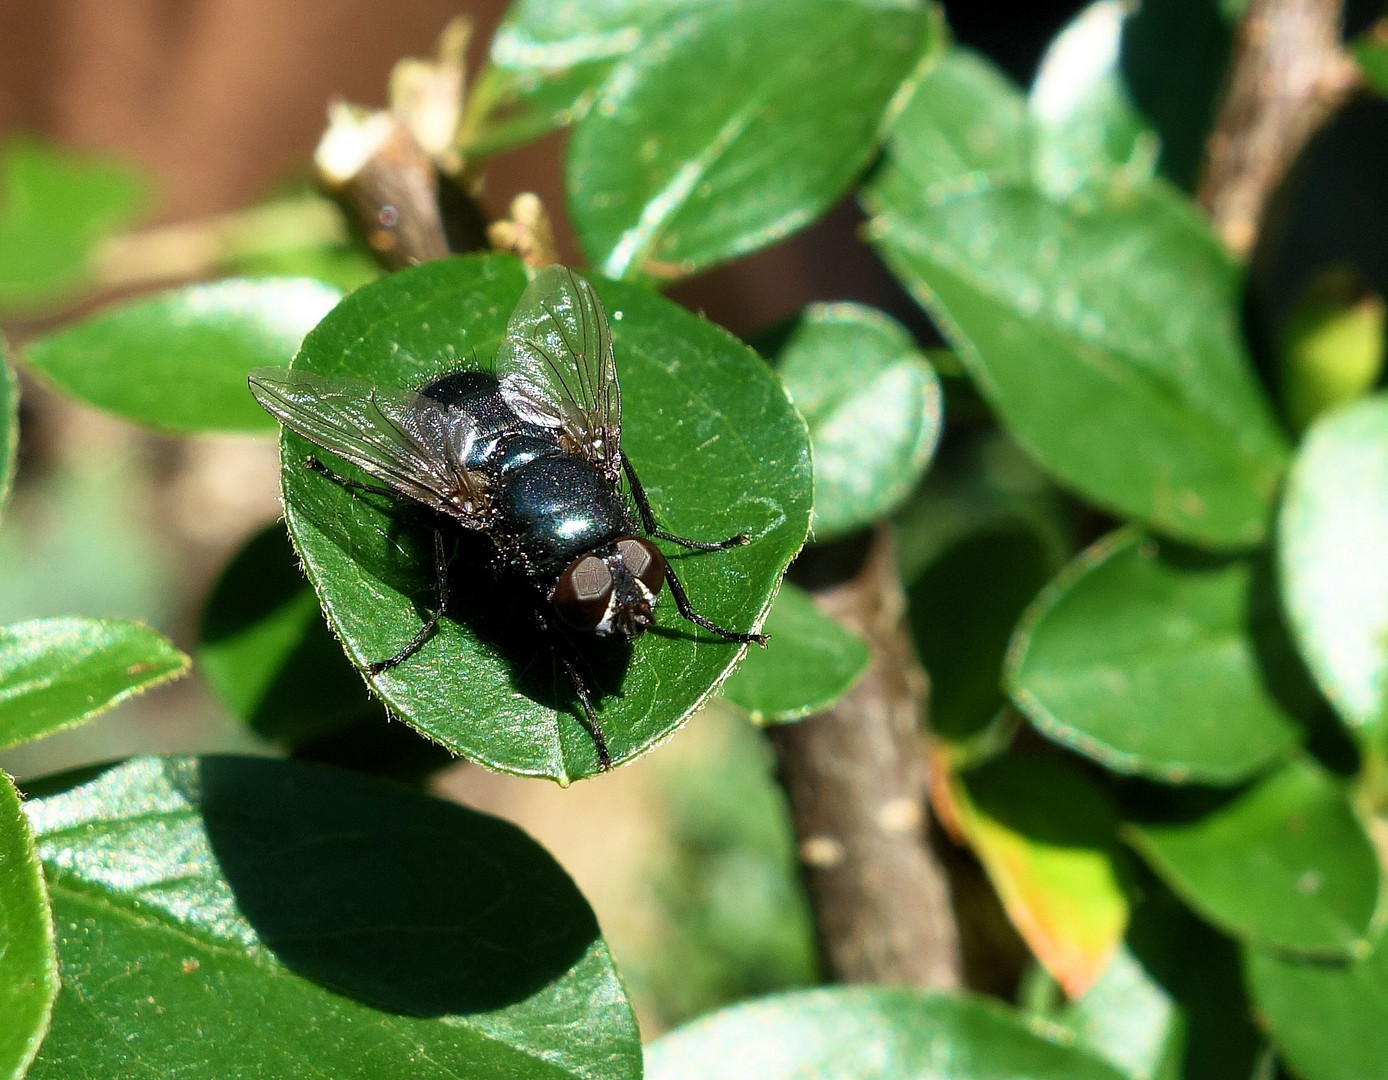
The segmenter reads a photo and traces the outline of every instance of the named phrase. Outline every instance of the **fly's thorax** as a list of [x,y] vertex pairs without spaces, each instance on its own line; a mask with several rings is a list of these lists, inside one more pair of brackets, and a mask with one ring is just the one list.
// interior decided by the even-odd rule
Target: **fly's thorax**
[[577,557],[561,574],[549,597],[559,617],[571,627],[605,637],[618,636],[629,640],[644,632],[653,620],[658,594],[665,578],[665,560],[653,543],[642,537],[622,536],[611,543]]
[[581,458],[554,448],[527,460],[501,477],[492,499],[497,529],[507,537],[507,545],[530,574],[555,580],[578,557],[612,543],[627,530],[626,512],[617,489],[598,469]]

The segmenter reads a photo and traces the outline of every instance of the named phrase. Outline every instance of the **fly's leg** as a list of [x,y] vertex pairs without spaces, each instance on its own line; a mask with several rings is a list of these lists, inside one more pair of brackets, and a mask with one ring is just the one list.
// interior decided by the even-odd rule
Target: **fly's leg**
[[[695,550],[714,551],[747,544],[750,538],[745,532],[718,542],[701,542],[675,536],[658,527],[649,501],[634,469],[626,455],[622,452],[621,459],[643,527],[648,534]],[[695,611],[672,565],[667,562],[665,576],[678,611],[688,621],[728,640],[766,645],[769,637],[763,634],[732,631],[717,625]]]
[[599,771],[605,772],[611,768],[611,760],[605,734],[597,717],[592,701],[592,696],[585,681],[565,652],[570,643],[552,630],[548,621],[538,609],[535,613],[536,621],[542,633],[547,636],[556,655],[563,667],[582,709],[587,727],[596,749]]
[[336,473],[316,457],[310,456],[304,460],[305,467],[347,488],[361,491],[372,494],[388,496],[399,499],[399,493],[385,487],[365,483]]
[[672,542],[690,549],[702,551],[715,551],[745,545],[751,541],[747,533],[740,533],[721,541],[712,542],[698,541],[674,535],[660,528],[657,524],[647,496],[634,468],[623,452],[621,458],[622,466],[631,488],[631,492],[644,528],[649,535]]
[[385,660],[369,663],[366,668],[370,674],[377,675],[402,663],[417,652],[435,629],[446,610],[449,601],[448,564],[442,532],[435,527],[434,538],[435,572],[438,603],[437,610],[429,617],[410,641],[398,652]]
[[701,628],[732,641],[752,643],[765,646],[770,639],[766,634],[734,631],[722,627],[694,611],[690,601],[672,566],[667,562],[665,576],[677,609],[682,617]]

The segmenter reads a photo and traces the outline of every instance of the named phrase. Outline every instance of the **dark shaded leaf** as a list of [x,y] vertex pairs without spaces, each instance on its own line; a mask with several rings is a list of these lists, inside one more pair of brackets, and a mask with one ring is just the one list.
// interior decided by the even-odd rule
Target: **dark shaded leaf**
[[772,362],[809,426],[814,456],[815,486],[812,532],[816,541],[828,540],[866,526],[894,509],[916,486],[933,453],[943,425],[942,398],[938,377],[908,331],[889,316],[861,304],[812,304],[799,317],[775,351]]
[[21,807],[20,798],[8,776],[0,770],[0,1018],[0,1077],[17,1080],[24,1076],[46,1032],[53,1002],[58,990],[57,964],[52,917],[34,844]]
[[1339,783],[1311,762],[1297,759],[1222,804],[1193,819],[1171,823],[1132,825],[1129,834],[1136,848],[1175,892],[1215,925],[1241,940],[1313,954],[1336,956],[1363,950],[1378,896],[1380,876],[1374,850]]
[[0,335],[0,511],[4,508],[10,493],[16,468],[19,431],[19,389],[15,375],[9,363],[4,337]]
[[764,2],[695,5],[684,18],[670,20],[612,71],[570,138],[565,172],[570,212],[585,252],[609,277],[680,277],[764,246],[810,223],[840,198],[874,153],[888,106],[930,42],[930,21],[925,6],[915,0],[809,0],[796,4]]
[[837,1080],[995,1080],[1121,1080],[1122,1073],[1078,1048],[1047,1040],[1010,1011],[980,999],[925,994],[914,990],[839,987],[786,994],[736,1006],[687,1025],[647,1046],[646,1073],[648,1080],[785,1080],[814,1076],[832,1077]]
[[125,164],[103,157],[61,151],[32,140],[11,140],[0,151],[0,310],[24,312],[64,299],[83,283],[88,274],[90,258],[98,242],[131,221],[146,200],[144,178]]
[[297,743],[336,731],[368,718],[383,717],[384,711],[372,698],[325,623],[313,591],[297,565],[297,559],[282,525],[277,522],[265,528],[248,542],[225,569],[204,606],[199,632],[198,667],[234,715],[265,737]]
[[[753,352],[711,324],[644,290],[601,281],[595,283],[610,315],[624,402],[623,447],[636,466],[662,525],[676,534],[714,539],[747,530],[751,544],[724,552],[692,554],[667,549],[697,609],[722,625],[743,629],[757,625],[768,610],[782,571],[804,541],[813,482],[805,427],[776,378]],[[499,585],[477,567],[487,549],[463,536],[453,553],[451,615],[412,660],[370,680],[394,713],[436,741],[492,768],[565,780],[595,771],[596,754],[564,676],[534,626],[526,591]],[[359,667],[391,655],[413,635],[436,602],[431,566],[430,518],[419,508],[395,508],[378,497],[356,495],[300,464],[316,448],[290,434],[282,442],[289,529],[332,626]],[[490,362],[526,280],[518,261],[503,255],[446,260],[399,273],[353,292],[306,340],[295,366],[321,375],[357,377],[385,387],[416,387],[441,373]],[[668,599],[658,608],[657,626],[630,650],[599,641],[585,649],[583,663],[602,692],[599,709],[614,761],[627,760],[668,735],[718,686],[745,647],[713,638],[682,620]]]
[[1172,782],[1236,783],[1294,750],[1302,735],[1297,712],[1311,707],[1291,679],[1295,661],[1283,655],[1277,606],[1266,577],[1254,560],[1205,557],[1125,530],[1102,540],[1080,556],[1047,588],[1018,627],[1007,660],[1007,684],[1013,700],[1041,732],[1113,769]]
[[117,306],[34,341],[25,352],[28,363],[76,398],[139,422],[170,431],[271,431],[275,424],[246,392],[246,377],[253,367],[269,365],[286,366],[307,332],[329,312],[343,295],[335,288],[307,278],[230,279],[186,287]]
[[556,862],[518,829],[502,821],[358,775],[261,759],[135,759],[29,804],[56,911],[63,985],[33,1078],[130,1075],[130,1071],[207,1078],[293,1076],[616,1080],[640,1077],[639,1032],[589,906]]
[[776,724],[794,721],[830,707],[851,688],[866,668],[870,657],[869,647],[861,638],[821,612],[807,593],[786,581],[782,586],[763,627],[772,639],[766,647],[750,649],[737,670],[723,683],[722,694],[730,703],[747,712],[755,724]]
[[1282,586],[1289,619],[1311,672],[1345,723],[1364,741],[1382,746],[1388,729],[1388,543],[1388,395],[1381,394],[1328,415],[1314,426],[1299,451],[1289,479],[1279,524],[1278,545]]
[[54,618],[41,619],[0,627],[0,748],[12,746],[76,725],[134,695],[184,674],[190,659],[159,634],[138,623],[114,619]]

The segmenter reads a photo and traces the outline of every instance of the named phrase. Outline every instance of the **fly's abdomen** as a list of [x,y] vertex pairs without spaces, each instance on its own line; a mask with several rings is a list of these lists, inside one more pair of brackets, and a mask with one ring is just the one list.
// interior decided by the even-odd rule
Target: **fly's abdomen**
[[492,504],[498,513],[498,524],[533,572],[559,575],[576,557],[606,543],[625,531],[625,514],[618,494],[598,469],[574,455],[555,450],[533,458],[507,474]]

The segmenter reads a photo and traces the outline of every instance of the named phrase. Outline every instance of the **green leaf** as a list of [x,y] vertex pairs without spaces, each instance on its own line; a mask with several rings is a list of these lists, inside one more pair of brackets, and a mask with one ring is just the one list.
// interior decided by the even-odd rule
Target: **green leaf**
[[810,428],[814,459],[815,487],[812,532],[816,541],[828,540],[862,528],[890,512],[914,489],[932,456],[942,428],[942,397],[938,377],[908,331],[889,316],[861,304],[812,304],[782,335],[771,361]]
[[736,1006],[695,1021],[647,1046],[646,1075],[648,1080],[794,1080],[804,1077],[831,1077],[835,1080],[995,1080],[1122,1080],[1122,1073],[1084,1051],[1048,1040],[1010,1011],[980,999],[897,989],[842,987],[783,994]]
[[1116,770],[1171,782],[1236,783],[1293,751],[1302,735],[1296,712],[1311,710],[1303,691],[1291,680],[1295,664],[1282,645],[1276,600],[1257,561],[1200,555],[1124,530],[1105,538],[1081,555],[1047,588],[1018,627],[1008,656],[1006,680],[1013,700],[1043,734]]
[[970,845],[984,867],[1013,925],[1046,969],[1072,997],[1084,993],[1103,973],[1121,942],[1130,907],[1119,878],[1115,810],[1102,788],[1070,765],[1045,758],[1012,753],[961,775],[960,821]]
[[19,795],[9,777],[0,770],[0,1018],[0,1078],[19,1080],[24,1076],[47,1030],[53,1002],[58,990],[57,964],[52,917],[34,844],[22,810]]
[[118,619],[53,618],[32,620],[0,628],[0,748],[8,747],[75,726],[132,696],[184,674],[190,660],[162,636],[141,624]]
[[0,511],[4,508],[10,494],[16,469],[19,432],[19,386],[9,362],[4,338],[0,335]]
[[287,366],[306,333],[330,311],[343,295],[335,288],[308,278],[232,279],[182,288],[117,306],[33,342],[27,349],[28,363],[77,398],[130,419],[169,431],[271,431],[276,425],[247,392],[246,379],[251,368],[268,365]]
[[[973,139],[992,147],[998,133],[970,125],[983,109],[977,78],[962,93],[937,73],[923,80],[892,131],[887,163],[867,190],[871,238],[884,258],[946,333],[974,382],[1012,435],[1058,480],[1107,509],[1183,539],[1216,548],[1257,544],[1264,536],[1287,449],[1249,367],[1239,331],[1237,270],[1192,206],[1159,181],[1135,187],[1119,174],[1063,198],[1047,190],[1020,137],[1006,137],[1007,155],[975,153]],[[928,164],[941,144],[953,152],[953,162]],[[1004,107],[1004,134],[1016,130],[1011,111]],[[992,99],[1008,99],[994,83]]]
[[1314,426],[1299,451],[1289,479],[1279,525],[1278,549],[1283,592],[1291,625],[1312,674],[1347,725],[1364,739],[1382,745],[1388,726],[1388,514],[1388,395],[1381,394],[1328,415]]
[[[752,543],[725,552],[690,554],[666,549],[698,610],[720,624],[745,630],[764,618],[784,568],[803,543],[810,510],[812,477],[806,430],[779,382],[756,354],[713,325],[644,289],[596,281],[610,317],[623,396],[623,447],[639,472],[660,523],[675,534],[714,539],[746,530]],[[426,645],[408,662],[369,681],[398,717],[459,754],[499,770],[566,781],[595,771],[596,755],[564,676],[535,630],[526,595],[472,568],[487,552],[470,542],[453,560],[453,608]],[[316,448],[289,434],[281,444],[289,530],[334,630],[359,668],[393,654],[416,632],[435,600],[429,518],[420,511],[389,509],[379,498],[356,495],[300,464]],[[508,256],[456,258],[399,273],[351,293],[307,339],[295,364],[318,374],[361,378],[386,386],[417,386],[444,372],[490,361],[526,281],[520,263]],[[669,735],[721,682],[746,647],[712,638],[681,619],[668,599],[659,605],[656,628],[639,639],[630,653],[597,641],[585,651],[614,763],[629,759]]]
[[583,247],[593,262],[611,277],[678,277],[763,247],[810,223],[842,196],[873,155],[888,106],[930,42],[930,16],[920,0],[811,0],[796,4],[761,2],[701,5],[663,27],[609,75],[594,106],[576,125],[567,150],[566,181],[571,216]]
[[1059,192],[1075,191],[1096,175],[1122,169],[1128,182],[1149,180],[1155,168],[1160,141],[1135,108],[1126,87],[1120,61],[1124,28],[1134,6],[1121,0],[1098,0],[1083,9],[1052,42],[1041,62],[1029,96],[1029,107],[1038,124],[1037,168],[1049,190]]
[[1131,825],[1130,839],[1165,882],[1210,922],[1241,940],[1321,955],[1339,955],[1367,949],[1365,941],[1379,892],[1379,871],[1372,846],[1339,783],[1311,762],[1297,759],[1190,821]]
[[31,140],[11,140],[0,148],[0,311],[26,312],[66,298],[87,279],[90,258],[98,242],[130,222],[146,201],[144,179],[126,164],[103,157],[61,151]]
[[1388,96],[1388,19],[1383,19],[1356,39],[1352,46],[1352,52],[1368,85],[1382,95]]
[[1354,270],[1334,265],[1316,274],[1302,293],[1282,333],[1280,343],[1280,371],[1283,407],[1292,429],[1301,433],[1321,414],[1362,397],[1374,386],[1384,369],[1388,312],[1383,297],[1372,291]]
[[283,526],[276,521],[252,538],[231,561],[215,584],[203,611],[199,632],[198,667],[216,692],[236,717],[265,737],[297,743],[343,729],[360,720],[381,716],[384,710],[374,702],[324,621],[317,599],[301,571]]
[[1036,530],[1016,519],[996,523],[966,534],[938,556],[908,589],[909,623],[918,655],[930,679],[930,733],[957,745],[966,743],[987,727],[1005,704],[1002,684],[1003,661],[1014,628],[1023,611],[1057,569],[1054,550]]
[[1388,948],[1381,938],[1371,954],[1342,964],[1310,961],[1259,948],[1245,949],[1245,964],[1249,989],[1261,1019],[1286,1062],[1305,1080],[1357,1080],[1388,1075]]
[[852,688],[869,663],[870,651],[864,640],[821,612],[807,593],[788,582],[783,584],[763,627],[772,640],[765,648],[750,649],[739,668],[723,683],[722,694],[730,703],[747,712],[755,724],[777,724],[790,722],[827,709]]
[[500,820],[359,775],[259,758],[134,759],[29,805],[53,900],[63,985],[33,1079],[145,1074],[186,1077],[299,1076],[612,1080],[640,1077],[639,1033],[616,971],[589,906],[557,863],[522,831]]

